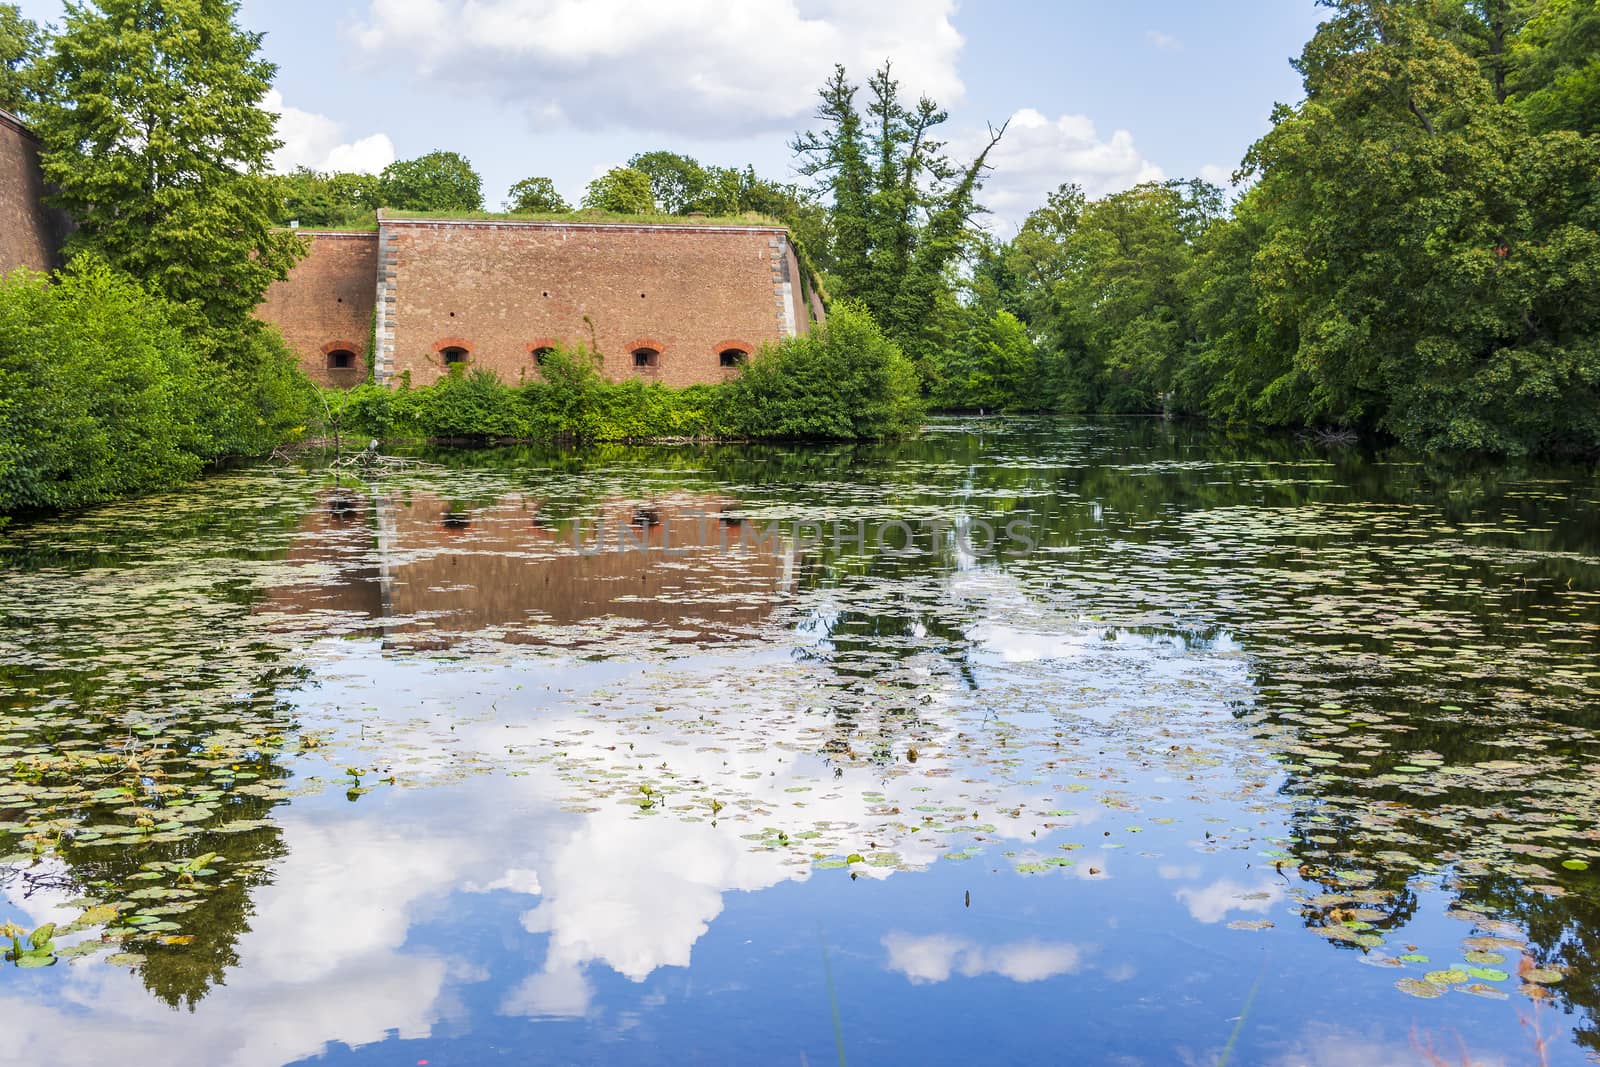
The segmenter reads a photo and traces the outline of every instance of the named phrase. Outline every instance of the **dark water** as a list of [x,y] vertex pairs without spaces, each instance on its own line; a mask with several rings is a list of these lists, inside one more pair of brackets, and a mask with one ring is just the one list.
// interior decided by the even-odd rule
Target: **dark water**
[[[1590,468],[1453,467],[1228,437],[1162,422],[1017,423],[939,423],[923,440],[889,448],[440,452],[370,483],[301,469],[245,471],[176,495],[12,530],[0,553],[0,883],[26,955],[0,972],[0,1061],[36,1064],[476,1064],[489,1062],[1351,1064],[1592,1062],[1600,1049],[1600,480]],[[31,955],[25,932],[57,922]]]

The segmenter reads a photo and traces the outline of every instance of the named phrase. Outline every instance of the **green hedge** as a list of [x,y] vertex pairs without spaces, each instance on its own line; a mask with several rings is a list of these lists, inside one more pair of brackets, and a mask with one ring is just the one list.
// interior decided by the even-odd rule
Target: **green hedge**
[[875,439],[901,436],[917,431],[923,415],[914,367],[863,310],[843,304],[822,328],[762,349],[742,374],[728,383],[676,389],[634,380],[615,383],[603,379],[593,355],[582,348],[552,352],[541,366],[539,380],[508,386],[489,371],[459,371],[429,387],[388,389],[370,384],[325,395],[341,433],[384,438],[573,440],[580,441],[758,438],[805,439]]
[[192,317],[101,261],[83,256],[54,276],[19,269],[0,282],[0,464],[0,514],[72,508],[179,485],[219,458],[265,454],[306,423],[311,395],[293,357],[274,332],[255,325],[225,334],[194,329]]

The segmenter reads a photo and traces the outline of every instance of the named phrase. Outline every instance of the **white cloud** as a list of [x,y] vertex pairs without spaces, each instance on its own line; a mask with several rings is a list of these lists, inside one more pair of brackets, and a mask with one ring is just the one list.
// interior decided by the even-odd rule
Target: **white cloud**
[[396,159],[395,147],[387,134],[377,133],[352,141],[345,141],[342,125],[327,116],[287,106],[278,90],[271,90],[263,102],[265,109],[278,115],[277,136],[284,143],[271,157],[271,167],[280,174],[304,166],[323,171],[339,171],[376,174]]
[[1141,182],[1162,180],[1165,176],[1161,168],[1140,154],[1129,131],[1118,130],[1103,138],[1092,119],[1083,115],[1063,115],[1053,120],[1035,109],[1023,108],[1013,115],[1004,137],[989,158],[992,169],[982,194],[983,203],[993,212],[996,229],[1005,234],[1021,223],[1030,211],[1044,203],[1046,196],[1064,182],[1078,182],[1091,198],[1127,189]]
[[1158,31],[1151,31],[1146,34],[1146,41],[1157,49],[1164,51],[1180,51],[1184,48],[1182,41],[1173,35]]
[[812,114],[816,90],[839,61],[859,80],[889,57],[905,91],[930,94],[947,106],[964,93],[955,65],[964,41],[951,22],[956,0],[740,0],[659,0],[645,5],[632,0],[370,0],[366,16],[354,31],[355,42],[367,55],[389,57],[444,87],[494,95],[521,109],[535,125],[566,121],[586,127],[616,126],[713,136],[738,136],[757,131],[792,130]]

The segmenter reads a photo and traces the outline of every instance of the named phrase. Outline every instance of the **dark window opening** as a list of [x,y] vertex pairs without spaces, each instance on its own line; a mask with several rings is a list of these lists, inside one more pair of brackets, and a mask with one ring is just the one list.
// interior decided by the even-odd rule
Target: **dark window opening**
[[454,530],[463,530],[471,527],[471,516],[468,511],[452,510],[444,513],[440,521],[444,528]]
[[748,360],[748,353],[742,350],[730,348],[719,352],[719,363],[721,367],[730,368],[742,366]]
[[327,367],[331,370],[340,370],[353,369],[356,365],[356,357],[353,352],[346,350],[335,350],[327,354]]
[[469,354],[466,349],[459,347],[446,347],[441,352],[445,365],[461,364],[467,362]]
[[539,366],[543,366],[548,356],[554,353],[554,348],[547,346],[535,348],[532,352],[532,357],[535,364]]
[[633,364],[636,369],[651,369],[659,367],[660,353],[656,350],[644,348],[633,351]]

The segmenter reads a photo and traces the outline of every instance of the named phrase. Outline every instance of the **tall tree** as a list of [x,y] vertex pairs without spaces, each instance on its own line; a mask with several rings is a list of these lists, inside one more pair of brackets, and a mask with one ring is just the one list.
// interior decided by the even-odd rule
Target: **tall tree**
[[[1434,18],[1435,6],[1399,0],[1323,0],[1333,11],[1301,56],[1307,96],[1302,106],[1277,112],[1274,128],[1246,158],[1260,179],[1238,252],[1250,250],[1248,287],[1255,327],[1231,319],[1219,328],[1237,359],[1252,353],[1239,337],[1290,339],[1295,349],[1270,382],[1222,368],[1229,380],[1257,390],[1245,405],[1283,417],[1287,399],[1299,421],[1375,427],[1422,448],[1515,452],[1562,447],[1600,448],[1600,153],[1600,141],[1564,131],[1532,133],[1516,107],[1500,104],[1493,77]],[[1212,396],[1214,407],[1238,409],[1233,397]]]
[[661,212],[674,215],[685,214],[694,210],[701,210],[712,189],[712,175],[697,161],[681,154],[659,150],[635,155],[625,164],[628,168],[644,173],[649,177],[654,203]]
[[869,79],[865,112],[856,101],[858,90],[840,66],[819,92],[821,131],[803,133],[792,142],[803,174],[816,180],[819,192],[832,203],[831,261],[836,295],[858,298],[901,345],[920,349],[932,341],[927,329],[940,296],[948,291],[947,269],[974,245],[974,217],[982,210],[975,200],[987,169],[987,158],[1005,130],[991,131],[989,143],[966,166],[955,165],[933,133],[949,116],[927,97],[906,106],[888,63]]
[[1516,94],[1516,103],[1537,130],[1569,129],[1588,135],[1600,133],[1600,0],[1544,0],[1518,37],[1513,48],[1512,86]]
[[506,210],[514,212],[545,213],[557,213],[570,211],[570,206],[556,189],[552,180],[546,177],[530,177],[517,182],[509,189]]
[[481,211],[484,207],[481,178],[464,156],[452,151],[434,151],[414,159],[396,161],[383,170],[380,180],[380,192],[385,206],[412,211],[463,212]]
[[40,75],[39,62],[46,53],[48,36],[37,24],[23,16],[16,4],[0,3],[0,108],[25,117],[36,94]]
[[375,223],[374,212],[382,203],[380,178],[376,175],[341,172],[324,173],[301,167],[289,173],[274,176],[283,200],[282,222],[296,222],[303,227],[343,227]]
[[614,168],[590,183],[582,200],[585,208],[617,213],[642,215],[655,214],[657,210],[650,177],[642,171],[626,167]]
[[42,143],[44,177],[59,190],[54,201],[78,222],[68,248],[93,251],[220,325],[246,321],[272,281],[284,278],[302,249],[298,240],[274,227],[282,208],[267,169],[267,157],[277,146],[274,115],[260,107],[277,68],[259,56],[261,37],[237,26],[237,0],[98,0],[93,4],[67,4],[64,24],[45,67],[46,83],[30,117]]

